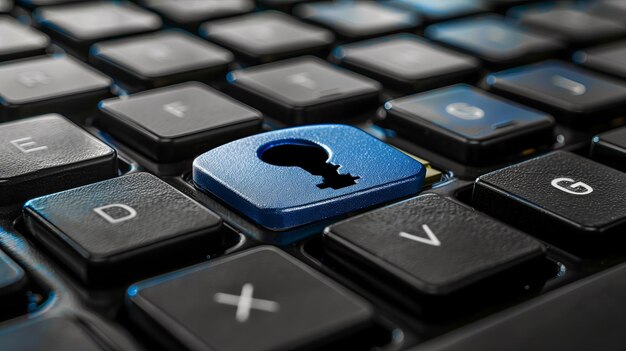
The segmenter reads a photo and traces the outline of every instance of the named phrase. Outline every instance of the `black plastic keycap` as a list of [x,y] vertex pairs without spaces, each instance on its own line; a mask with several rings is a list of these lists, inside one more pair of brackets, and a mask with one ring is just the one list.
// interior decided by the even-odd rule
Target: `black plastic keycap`
[[574,125],[587,126],[620,116],[622,110],[626,105],[626,83],[608,76],[598,74],[570,64],[557,61],[548,61],[539,64],[516,68],[491,74],[485,80],[487,86],[491,91],[509,98],[551,113],[557,120]]
[[619,170],[626,172],[626,127],[622,127],[617,129],[602,133],[594,137],[592,141],[591,153],[593,158],[599,162],[603,163]]
[[495,164],[507,158],[518,156],[529,149],[546,148],[554,143],[553,129],[555,124],[552,117],[542,112],[498,97],[476,88],[461,84],[388,101],[379,115],[385,127],[395,130],[404,137],[455,160],[468,164]]
[[212,0],[208,1],[204,0],[143,0],[140,2],[148,8],[157,12],[162,15],[165,19],[177,26],[180,26],[195,32],[201,22],[214,19],[242,14],[253,11],[255,6],[254,0]]
[[37,196],[86,184],[115,176],[117,172],[116,151],[61,116],[52,114],[6,123],[0,124],[0,188],[0,204],[16,203]]
[[0,343],[3,351],[23,351],[32,350],[63,351],[80,349],[82,351],[103,351],[108,350],[110,345],[103,348],[103,341],[99,339],[95,339],[91,332],[80,323],[69,317],[52,317],[50,318],[28,321],[12,327],[6,327],[0,330]]
[[626,227],[626,174],[580,156],[564,151],[558,151],[486,174],[478,178],[474,186],[472,203],[478,208],[505,220],[566,248],[576,248],[584,245],[591,252],[597,248],[610,247],[615,240],[619,240]]
[[389,88],[402,91],[423,91],[459,82],[475,80],[479,69],[479,62],[472,57],[455,52],[433,44],[425,40],[413,35],[402,34],[364,41],[339,47],[333,51],[333,58],[341,65],[349,69],[368,76],[382,83]]
[[110,89],[111,79],[69,56],[53,56],[51,57],[38,57],[30,59],[9,62],[0,66],[0,114],[3,120],[20,117],[24,117],[53,112],[64,114],[71,118],[80,115],[94,111],[98,101],[111,95]]
[[135,173],[128,175],[30,200],[24,207],[25,223],[30,232],[84,281],[100,284],[107,281],[121,281],[136,276],[143,268],[148,270],[165,257],[174,257],[208,249],[220,245],[222,221],[218,216],[163,181],[148,173]]
[[584,65],[585,67],[618,77],[623,79],[626,78],[626,41],[619,41],[619,42],[608,44],[602,46],[585,49],[574,54],[573,58],[575,62]]
[[381,88],[379,83],[370,79],[349,71],[336,68],[326,62],[314,57],[302,57],[248,68],[231,72],[228,78],[233,93],[239,100],[244,101],[265,113],[269,116],[291,124],[299,124],[327,121],[354,116],[369,110],[374,110],[379,102],[379,92]]
[[117,98],[105,100],[100,103],[101,117],[98,122],[110,133],[124,143],[158,161],[172,161],[190,159],[215,146],[261,131],[262,117],[261,113],[201,83],[192,82],[169,87],[157,89],[135,94],[125,98]]
[[408,11],[412,11],[423,17],[425,22],[433,22],[452,19],[453,18],[479,14],[479,13],[486,12],[489,8],[486,0],[439,0],[435,1],[429,0],[391,0],[386,3],[388,4]]
[[13,0],[0,0],[0,13],[6,13],[10,12],[13,8]]
[[490,15],[444,22],[426,27],[425,34],[428,38],[471,54],[479,58],[487,65],[492,68],[501,68],[536,61],[547,58],[565,48],[563,45],[553,39],[530,31],[523,27],[512,24],[503,18],[495,15]]
[[342,38],[348,40],[364,39],[370,37],[415,29],[421,22],[417,14],[391,7],[372,1],[350,1],[348,2],[319,2],[302,4],[295,7],[293,12],[299,17],[326,27],[332,30]]
[[229,51],[181,31],[164,31],[153,34],[149,34],[99,43],[94,45],[91,51],[90,58],[97,68],[132,87],[145,88],[153,88],[193,80],[210,82],[222,79],[226,73],[229,64],[233,60],[233,56]]
[[519,14],[514,13],[514,16],[519,18],[520,23],[529,27],[541,30],[547,35],[558,38],[569,43],[573,46],[589,45],[604,42],[622,37],[626,34],[626,24],[621,23],[612,19],[595,14],[584,8],[577,8],[570,5],[551,7],[544,7],[540,5],[521,10]]
[[334,35],[330,31],[307,24],[297,19],[282,13],[273,11],[265,11],[248,15],[216,21],[209,22],[201,26],[201,34],[207,39],[231,49],[243,59],[251,63],[268,62],[306,54],[324,56],[328,53],[328,49],[334,40]]
[[339,257],[351,257],[359,261],[366,270],[382,273],[386,277],[398,280],[418,293],[432,295],[449,295],[498,273],[543,257],[545,249],[537,240],[445,198],[432,194],[426,194],[407,201],[364,214],[331,226],[325,230],[325,240],[330,249]]
[[3,61],[37,55],[44,54],[50,42],[48,37],[40,32],[22,24],[13,18],[8,16],[0,16],[0,61]]
[[154,323],[186,349],[223,351],[234,350],[250,350],[261,351],[312,348],[360,330],[369,324],[372,313],[371,308],[365,301],[276,248],[265,246],[196,266],[133,285],[127,290],[131,317],[154,333],[161,333],[145,322]]
[[[0,296],[5,302],[7,296],[14,294],[18,291],[23,288],[26,281],[26,275],[23,269],[19,266],[7,255],[0,249]],[[9,306],[0,305],[0,311],[7,307]]]
[[161,26],[161,20],[159,16],[149,11],[140,8],[125,1],[120,2],[90,2],[38,8],[34,14],[34,18],[46,33],[50,35],[57,42],[62,43],[65,49],[83,58],[87,57],[90,46],[96,42],[123,36],[158,30]]

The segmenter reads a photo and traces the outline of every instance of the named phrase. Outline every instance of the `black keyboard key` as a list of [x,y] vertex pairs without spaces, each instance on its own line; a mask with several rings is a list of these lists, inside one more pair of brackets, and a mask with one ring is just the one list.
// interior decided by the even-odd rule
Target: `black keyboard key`
[[9,13],[13,8],[13,0],[0,0],[0,13]]
[[626,127],[615,129],[595,136],[592,140],[591,154],[594,159],[600,162],[622,171],[626,172]]
[[116,152],[95,137],[58,115],[46,115],[12,122],[0,124],[0,179],[0,204],[4,205],[26,200],[33,197],[113,177],[117,172]]
[[86,58],[91,45],[99,41],[134,34],[158,30],[161,26],[161,20],[159,16],[153,13],[126,2],[87,2],[80,4],[71,4],[59,6],[45,7],[36,10],[34,17],[38,24],[56,41],[63,44],[67,50],[81,57]]
[[324,231],[327,244],[339,257],[352,257],[361,262],[361,266],[370,271],[383,273],[387,277],[398,280],[420,294],[446,296],[494,275],[544,256],[545,249],[537,240],[454,202],[434,194],[426,194],[404,202],[358,216],[331,226]]
[[489,9],[487,2],[483,0],[439,0],[435,1],[429,0],[390,0],[387,4],[403,9],[416,12],[427,22],[433,22],[450,19],[463,16],[474,15],[485,12]]
[[605,17],[611,18],[622,23],[626,23],[626,3],[622,0],[602,0],[600,1],[596,1],[591,3],[591,10],[589,10],[595,14],[598,14]]
[[554,121],[552,117],[544,113],[500,98],[467,85],[457,85],[389,101],[384,105],[383,124],[406,138],[453,159],[469,164],[494,164],[507,158],[523,154],[529,149],[540,148],[552,145],[555,139],[553,135]]
[[271,11],[265,11],[244,16],[209,22],[203,25],[200,30],[201,34],[208,39],[234,51],[243,59],[251,63],[266,62],[307,54],[325,56],[334,40],[334,35],[330,31],[307,24],[283,13]]
[[112,81],[107,77],[69,56],[54,56],[50,57],[38,57],[31,59],[11,62],[0,66],[0,111],[3,119],[31,116],[51,112],[58,112],[73,117],[94,111],[98,101],[111,95],[110,88]]
[[497,16],[482,16],[445,22],[427,27],[424,33],[428,38],[469,53],[479,58],[492,68],[505,67],[535,61],[549,57],[564,48],[562,44],[550,38],[531,32],[524,28],[511,24],[501,17]]
[[364,301],[310,268],[275,248],[266,246],[254,249],[133,285],[127,290],[131,317],[148,327],[145,321],[155,323],[185,348],[200,350],[252,350],[261,351],[312,348],[359,330],[368,325],[372,314],[371,307]]
[[626,41],[620,41],[620,42],[609,44],[602,46],[583,50],[575,53],[573,58],[575,62],[583,65],[588,68],[589,68],[622,78],[626,78]]
[[379,35],[387,34],[404,31],[410,31],[417,28],[421,22],[417,14],[391,7],[372,1],[351,1],[347,2],[322,2],[301,4],[295,7],[294,12],[297,16],[312,22],[328,27],[341,37],[349,40],[362,39]]
[[258,66],[231,72],[228,78],[234,94],[242,101],[246,102],[259,109],[271,117],[282,120],[291,124],[301,124],[325,121],[354,116],[365,111],[375,109],[379,102],[378,96],[381,88],[379,83],[354,73],[336,68],[326,62],[314,57],[302,57]]
[[148,91],[132,95],[126,98],[117,98],[105,100],[100,103],[101,117],[98,122],[115,137],[152,158],[159,161],[170,161],[190,159],[218,145],[261,131],[262,115],[257,111],[203,84],[193,82],[170,87]]
[[142,0],[143,4],[150,9],[156,11],[174,25],[184,27],[194,32],[202,22],[209,20],[230,16],[243,14],[254,10],[255,5],[253,0],[230,0],[226,1],[220,0]]
[[221,219],[215,214],[161,180],[147,173],[134,173],[128,175],[30,200],[24,207],[25,224],[30,232],[76,274],[85,281],[91,283],[122,281],[138,275],[142,270],[151,271],[165,256],[171,261],[178,255],[190,255],[195,252],[214,248],[221,244]]
[[6,306],[7,296],[14,294],[24,287],[26,281],[26,277],[25,273],[21,267],[17,265],[14,261],[1,250],[0,251],[0,297],[3,301],[3,303],[0,307],[0,311],[10,306]]
[[582,7],[578,8],[570,5],[551,7],[542,7],[541,5],[522,10],[518,13],[513,12],[513,16],[518,17],[520,23],[529,27],[541,30],[547,35],[559,38],[574,46],[588,45],[612,40],[626,35],[626,25],[611,19],[597,15]]
[[133,88],[153,88],[191,80],[216,81],[223,78],[234,56],[228,51],[181,31],[165,31],[157,33],[138,36],[95,44],[91,50],[90,57],[96,67]]
[[0,16],[0,61],[4,61],[36,55],[45,54],[47,48],[49,44],[49,38],[45,35],[29,27],[22,24],[13,18],[8,16]]
[[416,36],[403,34],[392,36],[341,46],[333,51],[333,58],[343,66],[357,72],[368,76],[382,83],[389,88],[404,91],[422,91],[444,86],[458,82],[475,80],[479,69],[479,61],[469,56],[463,55],[435,45]]
[[569,152],[559,151],[480,176],[475,183],[472,201],[475,207],[494,215],[566,248],[576,249],[583,245],[591,252],[603,246],[611,247],[613,241],[619,239],[626,227],[626,174]]
[[3,351],[25,351],[32,350],[63,351],[80,349],[82,351],[101,351],[110,350],[109,345],[103,349],[103,341],[99,339],[95,339],[91,332],[86,329],[82,324],[68,317],[54,317],[30,321],[11,327],[0,329],[0,343]]
[[626,84],[621,81],[585,70],[569,64],[556,61],[549,61],[539,64],[495,73],[486,77],[486,84],[490,90],[510,98],[552,113],[559,121],[576,125],[589,125],[600,122],[620,114],[623,107],[626,107]]

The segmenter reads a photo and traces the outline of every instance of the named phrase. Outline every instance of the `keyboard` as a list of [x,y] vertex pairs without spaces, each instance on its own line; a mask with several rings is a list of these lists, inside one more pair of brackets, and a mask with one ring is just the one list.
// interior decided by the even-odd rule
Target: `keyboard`
[[134,1],[0,0],[0,350],[200,350],[223,351],[322,350],[386,351],[523,350],[626,351],[626,0],[539,1],[525,0],[138,0]]

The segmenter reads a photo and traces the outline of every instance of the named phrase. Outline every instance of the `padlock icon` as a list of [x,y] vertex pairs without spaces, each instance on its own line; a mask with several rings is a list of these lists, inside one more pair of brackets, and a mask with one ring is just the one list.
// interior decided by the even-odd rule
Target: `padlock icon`
[[359,129],[347,125],[329,124],[288,128],[255,135],[234,141],[206,152],[195,159],[193,165],[193,181],[198,188],[218,198],[265,228],[276,230],[284,230],[361,210],[418,193],[423,185],[426,169],[421,163]]

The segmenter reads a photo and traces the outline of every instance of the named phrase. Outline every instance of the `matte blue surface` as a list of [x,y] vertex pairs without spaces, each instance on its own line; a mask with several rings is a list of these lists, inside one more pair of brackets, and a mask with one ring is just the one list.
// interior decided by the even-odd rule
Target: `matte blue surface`
[[[317,125],[284,129],[260,134],[238,140],[208,151],[193,161],[193,180],[197,186],[219,198],[263,226],[271,229],[282,230],[337,216],[419,192],[423,184],[426,170],[423,165],[392,147],[356,128],[343,125]],[[340,189],[321,189],[316,186],[324,179],[320,176],[315,176],[298,167],[286,167],[270,165],[259,158],[259,151],[272,143],[291,139],[303,139],[324,147],[329,155],[328,162],[340,165],[339,171],[342,175],[348,173],[359,177],[357,184]]]

